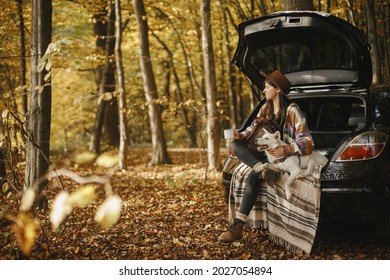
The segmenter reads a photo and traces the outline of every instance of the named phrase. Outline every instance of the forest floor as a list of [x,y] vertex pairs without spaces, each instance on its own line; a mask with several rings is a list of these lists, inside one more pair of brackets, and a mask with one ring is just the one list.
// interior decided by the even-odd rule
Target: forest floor
[[[18,247],[16,238],[11,229],[12,223],[4,219],[0,221],[0,259],[6,259],[103,260],[115,260],[119,259],[132,260],[146,259],[153,260],[191,260],[264,259],[270,260],[283,259],[296,259],[300,260],[311,259],[390,259],[390,247],[379,243],[374,237],[372,228],[369,224],[355,223],[329,223],[320,221],[312,254],[295,254],[269,240],[267,231],[247,229],[242,240],[229,245],[223,244],[217,241],[218,235],[228,227],[227,213],[220,173],[205,171],[206,159],[204,151],[197,149],[172,149],[168,151],[174,164],[151,167],[146,167],[151,155],[150,149],[129,149],[128,161],[129,167],[127,172],[116,172],[112,177],[113,192],[119,195],[123,201],[122,213],[118,223],[107,229],[102,229],[93,219],[96,209],[104,198],[104,190],[99,190],[98,201],[83,208],[74,209],[57,230],[53,230],[48,217],[48,211],[33,213],[40,221],[40,234],[29,256],[24,256]],[[78,166],[68,158],[58,160],[72,171],[84,176],[92,174],[104,174],[105,170],[92,165],[88,166]],[[48,191],[49,205],[60,189],[51,184]],[[8,200],[3,196],[0,200],[0,210],[7,204],[14,203],[18,209],[18,201]],[[63,179],[67,190],[72,192],[78,185],[70,180]]]

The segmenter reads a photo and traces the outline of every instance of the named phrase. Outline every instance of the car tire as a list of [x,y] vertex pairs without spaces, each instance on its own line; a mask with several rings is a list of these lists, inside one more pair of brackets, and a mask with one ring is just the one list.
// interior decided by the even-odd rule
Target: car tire
[[387,217],[382,218],[375,222],[375,232],[377,237],[379,241],[386,244],[390,244],[390,215],[386,216]]

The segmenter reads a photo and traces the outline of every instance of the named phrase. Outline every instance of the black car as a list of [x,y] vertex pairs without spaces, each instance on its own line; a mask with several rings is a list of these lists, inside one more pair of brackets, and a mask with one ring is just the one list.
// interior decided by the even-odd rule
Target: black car
[[[389,144],[390,122],[390,88],[382,87],[372,88],[372,64],[370,56],[370,46],[365,36],[355,27],[342,19],[320,12],[296,11],[292,12],[279,12],[244,22],[239,25],[239,42],[232,61],[248,79],[254,92],[259,98],[259,103],[244,122],[239,130],[244,130],[256,116],[265,99],[261,99],[264,79],[260,72],[269,73],[278,68],[288,78],[292,86],[288,98],[297,103],[306,116],[308,125],[315,143],[315,149],[324,154],[329,160],[326,166],[322,169],[321,180],[321,205],[320,218],[374,221],[378,237],[384,241],[390,241],[390,155]],[[238,159],[230,152],[223,171],[223,184],[228,195],[232,173],[239,163]]]

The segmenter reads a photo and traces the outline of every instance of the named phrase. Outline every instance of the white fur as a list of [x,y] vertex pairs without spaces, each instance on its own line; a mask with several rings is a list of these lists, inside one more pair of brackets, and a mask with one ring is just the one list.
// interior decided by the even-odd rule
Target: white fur
[[[295,180],[305,177],[312,174],[314,167],[318,165],[322,168],[326,164],[328,160],[325,156],[315,151],[309,155],[301,156],[295,155],[287,157],[284,161],[276,162],[278,159],[272,156],[268,151],[270,149],[274,149],[280,146],[286,146],[286,143],[282,141],[279,131],[272,133],[266,131],[262,137],[255,139],[255,143],[259,146],[258,150],[264,150],[267,156],[269,163],[265,163],[263,166],[264,169],[271,169],[277,171],[281,170],[290,174],[284,185],[287,199],[291,198],[291,187]],[[307,169],[304,171],[301,169]]]

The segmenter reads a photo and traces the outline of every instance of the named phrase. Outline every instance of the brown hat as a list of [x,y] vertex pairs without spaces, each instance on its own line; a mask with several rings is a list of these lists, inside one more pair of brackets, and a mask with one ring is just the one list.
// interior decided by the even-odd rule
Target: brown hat
[[267,76],[264,72],[260,72],[260,74],[274,83],[278,88],[282,90],[283,93],[287,95],[289,93],[291,85],[289,81],[279,70],[275,70],[275,71],[271,73],[271,75]]

